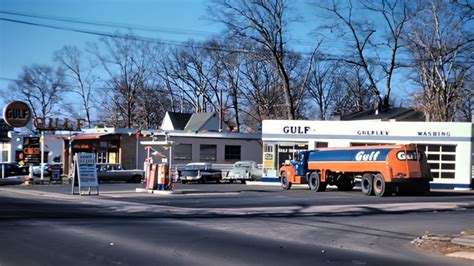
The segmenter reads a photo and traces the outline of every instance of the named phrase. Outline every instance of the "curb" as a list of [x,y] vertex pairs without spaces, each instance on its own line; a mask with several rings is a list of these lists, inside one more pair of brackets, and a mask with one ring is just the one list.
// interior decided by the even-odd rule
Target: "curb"
[[474,252],[470,252],[460,251],[459,252],[449,253],[451,254],[446,254],[446,256],[460,258],[474,260]]

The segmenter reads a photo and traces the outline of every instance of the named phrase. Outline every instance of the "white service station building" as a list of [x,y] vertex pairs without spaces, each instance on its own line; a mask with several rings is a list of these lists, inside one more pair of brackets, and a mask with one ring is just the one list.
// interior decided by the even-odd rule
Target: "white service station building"
[[424,150],[434,179],[431,183],[431,188],[468,190],[473,188],[473,169],[472,165],[474,156],[473,123],[417,122],[371,121],[316,121],[294,120],[264,120],[262,126],[263,156],[263,163],[264,171],[262,181],[279,182],[278,169],[284,161],[293,157],[298,150],[310,150],[325,147],[339,147],[360,146],[384,144],[418,144],[418,147]]

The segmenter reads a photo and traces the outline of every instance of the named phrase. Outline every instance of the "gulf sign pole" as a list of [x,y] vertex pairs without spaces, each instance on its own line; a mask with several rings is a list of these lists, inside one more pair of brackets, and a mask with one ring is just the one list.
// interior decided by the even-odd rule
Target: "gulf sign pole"
[[40,175],[40,179],[42,183],[44,179],[44,131],[41,131],[40,143],[41,155],[41,160]]

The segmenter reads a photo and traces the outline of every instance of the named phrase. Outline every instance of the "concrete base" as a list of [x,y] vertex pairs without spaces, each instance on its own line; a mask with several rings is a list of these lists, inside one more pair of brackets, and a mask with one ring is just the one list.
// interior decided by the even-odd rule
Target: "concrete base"
[[145,193],[161,195],[181,194],[183,193],[180,191],[176,191],[156,190],[148,190],[145,188],[137,188],[136,187],[135,192],[141,193]]

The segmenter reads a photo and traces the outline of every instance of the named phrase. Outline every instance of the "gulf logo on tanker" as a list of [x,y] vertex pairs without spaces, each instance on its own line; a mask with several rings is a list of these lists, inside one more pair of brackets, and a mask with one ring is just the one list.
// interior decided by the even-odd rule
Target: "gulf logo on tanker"
[[380,155],[380,151],[372,151],[369,153],[364,152],[366,151],[360,151],[356,154],[355,159],[357,161],[376,161],[379,155]]

